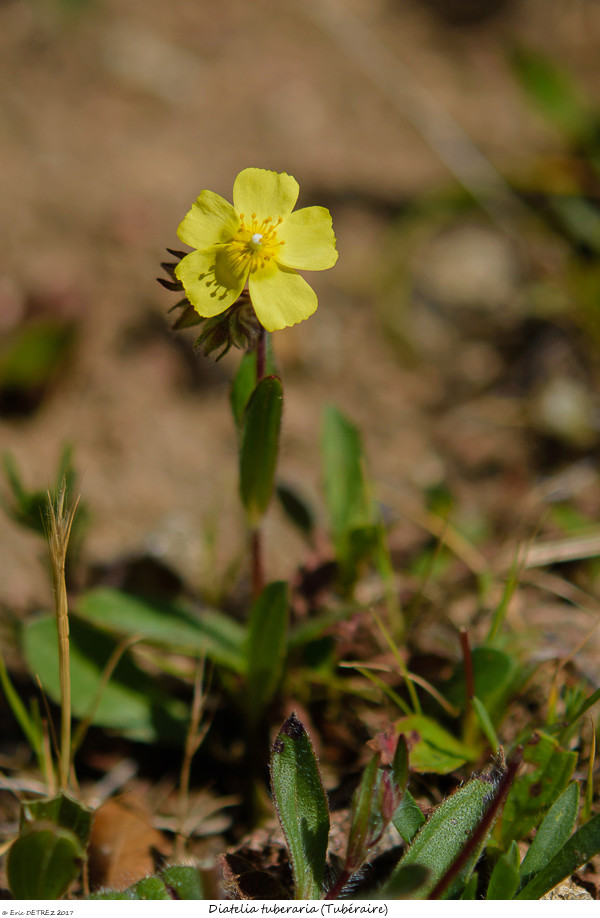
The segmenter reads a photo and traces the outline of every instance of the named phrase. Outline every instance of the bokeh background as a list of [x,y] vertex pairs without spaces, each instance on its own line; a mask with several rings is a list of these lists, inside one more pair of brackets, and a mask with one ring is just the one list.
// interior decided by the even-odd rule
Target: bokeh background
[[[72,442],[81,491],[93,517],[85,547],[88,562],[101,565],[148,554],[166,563],[198,591],[214,589],[231,557],[243,551],[244,533],[238,508],[236,442],[226,395],[240,355],[233,353],[217,365],[191,352],[192,339],[171,332],[167,311],[177,299],[156,284],[166,246],[177,246],[176,226],[204,187],[230,198],[234,177],[249,165],[290,172],[301,184],[301,205],[324,204],[332,213],[341,257],[334,271],[312,276],[321,303],[313,319],[274,336],[286,392],[280,475],[320,507],[319,437],[322,407],[331,399],[362,428],[373,479],[396,527],[392,545],[398,557],[423,535],[422,516],[434,499],[452,500],[454,525],[480,552],[506,566],[517,541],[541,534],[560,539],[571,525],[597,539],[599,422],[598,379],[599,210],[600,4],[594,0],[230,0],[4,0],[0,5],[1,128],[0,445],[13,455],[26,483],[42,488],[52,483],[63,444]],[[1,602],[15,611],[49,602],[37,540],[6,519],[0,527]],[[266,531],[269,576],[290,576],[305,552],[274,506]],[[462,596],[455,616],[469,614]]]

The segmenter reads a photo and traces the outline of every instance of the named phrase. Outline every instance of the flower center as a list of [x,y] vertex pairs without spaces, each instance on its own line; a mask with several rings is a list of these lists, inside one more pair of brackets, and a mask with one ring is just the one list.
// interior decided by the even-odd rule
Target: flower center
[[259,268],[263,269],[272,259],[277,259],[279,248],[285,241],[277,239],[277,229],[283,221],[280,216],[276,221],[270,216],[259,222],[256,214],[252,212],[249,221],[244,214],[240,214],[240,224],[236,233],[227,245],[227,249],[234,269],[240,273],[254,272]]

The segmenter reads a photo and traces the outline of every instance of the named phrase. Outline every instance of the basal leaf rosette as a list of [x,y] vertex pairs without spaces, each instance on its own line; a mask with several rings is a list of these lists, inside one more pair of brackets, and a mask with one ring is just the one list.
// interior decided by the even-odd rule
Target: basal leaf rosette
[[179,240],[195,249],[181,259],[173,270],[189,301],[200,316],[210,318],[226,312],[240,297],[246,289],[259,322],[268,331],[275,331],[302,321],[314,313],[318,305],[317,296],[308,283],[298,274],[298,270],[319,271],[333,267],[338,258],[330,213],[325,207],[313,206],[293,211],[299,192],[299,185],[291,175],[255,168],[248,168],[239,173],[234,183],[232,204],[213,191],[203,190],[177,229]]

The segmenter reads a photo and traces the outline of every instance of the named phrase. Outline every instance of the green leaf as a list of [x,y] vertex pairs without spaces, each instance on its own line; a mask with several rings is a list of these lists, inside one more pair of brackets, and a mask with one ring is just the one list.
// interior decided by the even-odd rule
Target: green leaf
[[[507,700],[517,685],[520,675],[519,665],[514,657],[504,652],[490,647],[485,646],[472,649],[472,660],[475,694],[484,706],[493,725],[497,725],[506,713]],[[466,690],[464,672],[462,665],[444,687],[443,693],[449,702],[464,710],[466,699]]]
[[478,697],[474,696],[471,700],[476,717],[481,729],[489,743],[493,752],[496,752],[499,747],[499,741],[488,713],[485,707]]
[[513,783],[507,797],[503,813],[500,836],[500,845],[505,848],[513,839],[518,841],[523,838],[538,824],[541,814],[545,812],[562,792],[568,783],[577,762],[577,753],[564,750],[552,737],[540,732],[525,746],[523,761],[535,767],[520,774],[518,780]]
[[121,891],[109,890],[105,889],[94,893],[89,896],[89,900],[95,901],[96,900],[131,900],[136,898],[129,890]]
[[478,874],[474,872],[465,885],[460,897],[461,900],[475,900],[476,898],[478,883]]
[[331,529],[334,541],[343,561],[350,550],[349,542],[353,530],[370,530],[376,522],[372,503],[368,491],[365,475],[365,464],[361,439],[358,429],[333,405],[329,405],[325,412],[322,435],[322,450],[325,494]]
[[526,854],[521,867],[521,881],[523,886],[549,862],[565,843],[574,829],[577,816],[580,789],[578,782],[574,781],[565,790],[549,809],[543,821],[537,831],[534,839]]
[[80,873],[84,856],[84,850],[77,836],[69,830],[53,823],[37,822],[24,829],[10,848],[7,861],[7,873],[10,890],[15,899],[33,900],[42,899],[60,899]]
[[264,377],[256,387],[250,399],[245,413],[240,453],[240,493],[250,526],[254,527],[258,525],[268,506],[272,493],[279,446],[279,438],[283,405],[283,391],[280,379],[275,376]]
[[164,881],[158,877],[147,877],[140,881],[131,888],[132,898],[139,900],[167,900],[171,902],[172,898],[167,890]]
[[486,896],[486,900],[505,900],[512,899],[519,886],[520,875],[519,871],[520,863],[520,853],[517,843],[513,841],[508,851],[500,857],[495,866],[490,879]]
[[477,752],[454,737],[434,720],[423,715],[411,715],[396,722],[396,731],[411,737],[410,760],[412,770],[421,773],[429,773],[448,774],[467,762],[476,758]]
[[544,54],[532,48],[520,45],[513,49],[510,59],[515,75],[537,109],[550,121],[571,138],[580,139],[588,133],[593,126],[593,118],[590,107],[583,97],[568,71],[561,67]]
[[250,719],[255,722],[259,717],[279,686],[283,673],[286,656],[286,639],[289,615],[289,594],[287,582],[279,581],[267,585],[251,609],[248,627],[248,640],[246,654],[247,681],[246,686],[246,698]]
[[576,242],[587,246],[593,250],[596,254],[600,253],[600,213],[594,204],[582,197],[575,195],[555,195],[549,201],[550,208],[559,219],[568,236]]
[[34,720],[29,714],[20,698],[9,677],[1,651],[0,652],[0,685],[14,715],[32,750],[41,761],[42,751],[42,734]]
[[[47,517],[48,489],[54,501],[64,481],[66,488],[65,497],[67,505],[71,505],[77,497],[78,478],[72,464],[72,446],[67,444],[62,448],[54,484],[49,489],[47,485],[41,489],[29,489],[23,483],[14,457],[8,452],[3,453],[2,460],[5,474],[12,493],[12,504],[2,500],[2,505],[8,515],[19,524],[45,537],[45,524]],[[74,520],[70,543],[80,541],[84,530],[89,521],[89,512],[80,500]]]
[[163,870],[160,875],[162,880],[171,894],[171,898],[176,898],[182,900],[200,900],[204,899],[204,886],[201,872],[197,868],[190,866],[172,866]]
[[382,824],[381,814],[376,807],[378,800],[377,790],[379,781],[380,754],[376,753],[372,758],[364,770],[359,784],[352,798],[351,819],[348,841],[345,868],[351,872],[357,871],[367,858],[369,846],[369,840]]
[[239,674],[244,670],[243,644],[245,636],[244,628],[231,618],[216,610],[204,609],[195,615],[178,604],[138,597],[115,590],[100,588],[84,594],[77,601],[76,614],[100,628],[123,636],[134,635],[163,649],[197,657],[204,655]]
[[[244,352],[232,384],[230,395],[230,403],[233,416],[238,432],[242,432],[245,412],[256,385],[257,355],[255,350]],[[265,359],[265,376],[271,376],[278,375],[274,358],[271,335],[267,335],[266,340]]]
[[599,688],[586,699],[583,702],[571,716],[571,724],[568,725],[568,732],[570,735],[571,727],[575,726],[582,716],[595,704],[600,700],[600,690]]
[[426,819],[418,805],[410,793],[406,790],[392,818],[393,824],[406,843],[410,844],[419,830],[424,824]]
[[[182,702],[171,698],[161,690],[156,680],[142,671],[126,653],[119,661],[110,680],[104,689],[92,723],[114,729],[131,738],[144,742],[153,742],[160,738],[173,742],[182,742],[188,717],[187,706]],[[70,622],[70,648],[72,707],[75,716],[81,718],[87,716],[95,700],[102,681],[103,672],[117,646],[114,640],[85,623],[72,618]],[[53,701],[60,703],[60,686],[58,664],[56,622],[54,615],[34,620],[25,626],[22,633],[23,649],[30,671],[39,676],[44,690]]]
[[312,544],[315,522],[314,515],[311,508],[305,499],[299,494],[297,490],[287,483],[279,482],[276,486],[276,495],[287,517],[296,527],[305,538]]
[[55,824],[73,832],[84,847],[88,844],[91,829],[92,813],[89,809],[67,794],[61,793],[54,797],[22,802],[21,809],[21,831],[31,824],[42,821]]
[[[418,891],[416,898],[425,899],[454,862],[477,827],[493,794],[494,786],[487,777],[474,778],[458,789],[455,793],[436,808],[426,823],[421,829],[400,861],[399,868],[411,864],[420,864],[428,868],[430,872],[428,880]],[[478,859],[486,840],[484,837],[453,885],[443,894],[443,898],[449,898],[455,890],[467,881]]]
[[426,867],[416,864],[406,865],[398,869],[391,880],[385,885],[381,897],[387,899],[400,899],[408,897],[415,893],[426,883],[429,876],[429,871]]
[[51,382],[64,366],[72,352],[75,341],[75,325],[54,318],[47,318],[33,321],[18,328],[10,334],[5,336],[0,346],[0,389],[29,391],[42,390]]
[[600,852],[600,813],[577,830],[574,834],[544,868],[514,897],[519,900],[532,900],[539,899],[549,891]]
[[293,713],[284,723],[273,745],[270,768],[272,793],[289,852],[295,886],[295,898],[300,899],[319,899],[323,893],[325,864],[329,830],[329,810],[315,753],[305,728]]

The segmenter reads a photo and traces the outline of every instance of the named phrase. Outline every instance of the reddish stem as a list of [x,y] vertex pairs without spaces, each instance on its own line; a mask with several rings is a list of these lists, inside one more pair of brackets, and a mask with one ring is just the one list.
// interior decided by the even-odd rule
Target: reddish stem
[[460,628],[460,637],[463,659],[467,700],[467,706],[469,706],[471,700],[475,694],[475,688],[473,667],[470,643],[468,632],[465,628]]
[[[262,530],[259,526],[252,530],[251,537],[252,590],[253,599],[256,600],[261,594],[264,588],[265,582],[263,548]],[[261,326],[256,343],[256,386],[264,378],[266,366],[266,330]]]
[[251,551],[252,573],[252,595],[254,600],[258,599],[264,588],[265,582],[263,552],[262,532],[260,528],[254,528],[251,533]]
[[256,362],[256,381],[257,385],[261,381],[265,374],[266,364],[266,330],[261,326],[256,344],[256,353],[257,357]]

